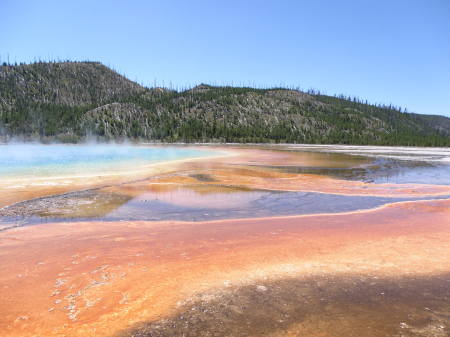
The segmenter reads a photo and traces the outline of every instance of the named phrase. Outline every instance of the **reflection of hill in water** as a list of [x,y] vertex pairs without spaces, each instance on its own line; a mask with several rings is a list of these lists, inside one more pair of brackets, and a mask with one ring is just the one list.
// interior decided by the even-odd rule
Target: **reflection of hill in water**
[[[195,167],[185,175],[195,180],[188,185],[174,183],[162,184],[146,183],[128,184],[34,199],[22,202],[0,210],[0,226],[7,227],[18,225],[53,221],[93,219],[117,221],[122,220],[173,220],[196,221],[235,218],[245,218],[345,212],[372,208],[398,201],[411,200],[425,200],[431,198],[404,198],[365,196],[352,196],[322,193],[261,190],[226,185],[222,185],[220,176],[216,176],[208,171],[195,171]],[[257,161],[253,161],[242,166],[228,166],[233,169],[241,167],[247,175],[275,172],[324,175],[341,179],[380,183],[399,183],[450,184],[450,166],[445,164],[445,150],[430,154],[425,161],[421,150],[414,155],[421,160],[401,159],[396,157],[403,155],[410,158],[412,153],[385,152],[375,155],[365,148],[355,147],[322,147],[316,152],[310,152],[308,147],[286,147],[278,153],[290,153],[280,161],[284,165],[276,165],[272,157],[273,151],[261,154]],[[148,150],[147,148],[131,147],[136,153],[127,153],[127,147],[112,151],[116,156],[130,158]],[[185,155],[185,152],[165,152],[167,148],[149,149],[153,155],[171,156]],[[97,154],[95,149],[89,149],[88,156],[108,157],[112,148],[105,145],[106,150],[100,147]],[[80,151],[80,147],[57,146],[59,151]],[[333,149],[339,153],[324,152]],[[55,159],[59,156],[45,153]],[[356,156],[351,151],[358,151]],[[258,173],[251,169],[258,168]]]
[[349,168],[333,168],[313,167],[291,166],[263,166],[266,168],[288,173],[305,174],[314,174],[330,176],[335,178],[376,183],[408,183],[427,184],[450,185],[450,165],[433,162],[411,161],[381,158],[376,158],[371,165]]
[[320,153],[332,155],[346,155],[347,157],[364,158],[372,163],[371,164],[350,167],[336,167],[332,166],[326,167],[271,167],[285,172],[300,173],[308,173],[326,175],[342,179],[357,180],[378,183],[405,183],[428,184],[450,185],[450,148],[392,147],[366,146],[335,145],[290,145],[286,147],[294,151],[312,151],[312,153]]
[[28,224],[66,220],[80,220],[95,219],[108,221],[135,220],[151,221],[166,220],[199,221],[238,218],[246,218],[346,212],[373,208],[397,201],[438,199],[444,197],[401,198],[366,196],[353,196],[308,192],[293,192],[262,190],[257,190],[211,185],[194,185],[181,187],[166,185],[159,185],[164,188],[156,188],[150,184],[151,188],[134,191],[134,195],[126,194],[119,191],[113,192],[104,189],[70,193],[62,195],[35,199],[19,203],[0,210],[0,214],[3,218],[3,222]]

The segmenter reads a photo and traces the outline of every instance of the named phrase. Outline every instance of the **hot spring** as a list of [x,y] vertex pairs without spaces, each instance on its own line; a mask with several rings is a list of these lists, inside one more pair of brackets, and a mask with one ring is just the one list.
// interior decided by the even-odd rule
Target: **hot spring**
[[204,157],[213,155],[212,151],[184,147],[164,146],[111,145],[67,145],[55,144],[51,145],[33,144],[0,145],[0,177],[5,178],[12,178],[58,176],[81,176],[100,175],[120,172],[124,170],[130,171],[142,169],[151,164],[182,159]]

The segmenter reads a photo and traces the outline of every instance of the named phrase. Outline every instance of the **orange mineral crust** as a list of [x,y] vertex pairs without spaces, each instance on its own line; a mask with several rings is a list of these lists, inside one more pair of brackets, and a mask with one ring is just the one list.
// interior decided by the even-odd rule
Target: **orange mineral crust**
[[[261,169],[247,168],[210,168],[207,170],[202,170],[196,165],[195,170],[186,172],[181,170],[175,174],[171,174],[163,175],[151,180],[151,183],[184,184],[199,183],[196,179],[188,175],[189,172],[196,172],[196,174],[208,174],[214,180],[203,184],[214,185],[219,185],[236,186],[257,189],[314,192],[348,195],[382,196],[403,197],[442,195],[450,195],[450,187],[443,185],[411,184],[376,184],[338,179],[320,175],[310,174],[291,174],[266,171]],[[141,187],[146,182],[139,182]]]
[[[284,172],[273,168],[280,164],[286,167],[301,167],[355,168],[367,166],[370,161],[366,158],[339,154],[316,153],[285,151],[278,151],[249,148],[225,148],[230,152],[230,156],[217,158],[212,161],[208,159],[184,162],[178,166],[176,171],[169,172],[152,178],[150,183],[185,184],[200,183],[194,175],[206,175],[211,178],[209,182],[202,181],[203,184],[237,186],[258,189],[266,189],[290,191],[302,191],[328,193],[346,195],[386,196],[401,197],[435,195],[450,195],[450,186],[426,184],[399,184],[389,183],[377,184],[354,180],[346,180],[326,175]],[[140,187],[146,184],[144,180],[138,183]]]
[[203,222],[95,222],[59,223],[11,229],[0,233],[0,336],[109,336],[142,321],[151,321],[166,317],[177,310],[177,304],[197,294],[229,286],[252,283],[261,280],[320,275],[342,275],[361,274],[400,277],[410,275],[436,275],[450,272],[450,199],[437,201],[411,202],[393,204],[373,210],[333,215],[317,215]]
[[200,183],[194,176],[205,175],[210,177],[209,181],[200,181],[206,185],[226,185],[253,188],[292,191],[304,191],[351,195],[394,196],[398,197],[434,195],[450,195],[450,186],[419,184],[374,184],[357,181],[344,180],[324,175],[288,173],[267,168],[271,166],[283,164],[285,166],[302,167],[355,168],[366,166],[370,162],[367,158],[336,154],[268,150],[263,148],[255,148],[204,146],[209,150],[218,152],[214,157],[196,158],[153,164],[133,170],[114,171],[91,175],[87,172],[83,172],[78,176],[34,178],[4,179],[0,182],[0,208],[25,200],[94,188],[113,186],[115,191],[121,188],[126,192],[132,191],[127,186],[136,186],[141,189],[145,186],[156,182],[171,184],[185,184]]

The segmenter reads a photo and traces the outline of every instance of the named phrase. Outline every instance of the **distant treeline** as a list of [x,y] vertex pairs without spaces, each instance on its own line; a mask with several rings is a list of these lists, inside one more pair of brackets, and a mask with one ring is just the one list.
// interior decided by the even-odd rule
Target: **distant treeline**
[[55,140],[70,142],[81,141],[87,137],[95,137],[100,140],[125,139],[170,142],[306,143],[438,146],[450,146],[450,119],[442,116],[411,114],[401,107],[372,104],[354,97],[324,95],[315,90],[303,91],[281,88],[258,89],[247,87],[213,86],[203,84],[188,90],[178,91],[161,88],[146,88],[128,79],[97,62],[39,62],[34,64],[8,65],[0,66],[0,135],[5,139],[16,136],[26,139]]

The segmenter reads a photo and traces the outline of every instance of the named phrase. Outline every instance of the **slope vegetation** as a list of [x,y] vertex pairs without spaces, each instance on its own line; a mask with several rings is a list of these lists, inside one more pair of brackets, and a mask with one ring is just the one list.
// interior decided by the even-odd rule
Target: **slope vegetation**
[[101,140],[128,139],[174,142],[270,142],[404,145],[450,146],[450,119],[445,117],[406,113],[395,107],[373,105],[349,98],[328,96],[281,88],[259,89],[240,87],[216,87],[202,84],[189,90],[180,92],[159,88],[145,88],[99,63],[91,62],[44,63],[0,66],[0,135],[7,139],[14,136],[26,139],[55,140],[75,142],[94,136]]

